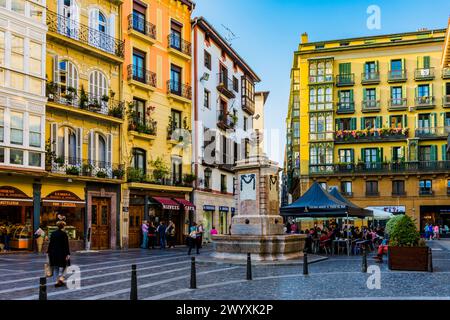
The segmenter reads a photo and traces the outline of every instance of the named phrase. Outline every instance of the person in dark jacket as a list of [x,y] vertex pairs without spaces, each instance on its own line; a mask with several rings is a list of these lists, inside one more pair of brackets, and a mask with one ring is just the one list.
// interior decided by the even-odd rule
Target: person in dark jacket
[[160,245],[160,249],[165,249],[166,245],[166,228],[167,230],[165,223],[164,225],[164,221],[161,221],[159,226],[157,228],[157,230],[156,230],[159,235]]
[[47,252],[48,253],[49,263],[53,271],[53,278],[55,281],[55,287],[60,287],[65,285],[64,280],[64,272],[68,264],[70,258],[69,241],[67,233],[64,231],[65,223],[66,222],[60,221],[57,224],[58,229],[52,233],[50,237],[50,241]]
[[147,247],[150,248],[155,249],[156,239],[156,228],[153,223],[154,222],[150,222],[148,229],[149,246]]

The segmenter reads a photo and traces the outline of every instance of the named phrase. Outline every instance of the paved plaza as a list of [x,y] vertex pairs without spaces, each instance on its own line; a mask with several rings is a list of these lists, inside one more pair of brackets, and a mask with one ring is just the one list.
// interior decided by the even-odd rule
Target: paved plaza
[[[201,299],[212,300],[226,299],[233,300],[263,299],[276,300],[343,299],[450,299],[450,240],[428,242],[433,250],[434,273],[389,271],[386,263],[380,265],[373,263],[372,256],[368,258],[369,265],[378,265],[381,270],[381,289],[367,289],[367,280],[371,274],[361,273],[361,256],[332,256],[328,259],[309,265],[309,276],[302,275],[303,265],[261,265],[253,266],[253,281],[246,281],[246,266],[203,262],[197,262],[197,290],[189,290],[191,261],[184,247],[167,250],[135,250],[72,254],[72,265],[78,265],[81,270],[81,288],[76,290],[48,286],[48,300],[128,300],[130,295],[131,264],[136,264],[138,269],[138,295],[140,300],[181,300]],[[45,256],[33,254],[0,255],[0,300],[29,300],[38,299],[38,290],[39,278],[43,273],[43,265],[46,261]],[[212,250],[206,247],[200,254],[203,258]]]

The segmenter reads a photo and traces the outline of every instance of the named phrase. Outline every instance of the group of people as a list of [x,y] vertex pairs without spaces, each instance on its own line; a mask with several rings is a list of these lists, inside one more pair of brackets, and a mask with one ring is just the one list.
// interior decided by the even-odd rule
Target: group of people
[[[187,239],[187,243],[189,248],[188,251],[188,255],[190,255],[192,251],[192,249],[196,248],[196,253],[200,255],[200,251],[199,251],[202,247],[203,238],[204,230],[202,223],[198,224],[195,222],[193,222],[190,227],[189,230],[189,234]],[[215,230],[214,226],[213,229]]]
[[448,225],[443,226],[441,225],[436,224],[434,225],[430,223],[426,223],[424,227],[424,229],[425,239],[430,240],[438,240],[440,239],[440,235],[444,233],[447,234],[449,233],[449,229]]
[[142,238],[141,249],[148,249],[150,248],[155,249],[155,245],[159,242],[160,249],[165,249],[167,244],[168,249],[175,248],[175,239],[176,231],[175,224],[170,219],[168,225],[165,224],[165,221],[161,221],[157,227],[154,226],[153,222],[144,220],[141,226]]
[[5,252],[10,251],[10,245],[9,245],[11,237],[11,226],[4,223],[1,225],[0,226],[0,252]]

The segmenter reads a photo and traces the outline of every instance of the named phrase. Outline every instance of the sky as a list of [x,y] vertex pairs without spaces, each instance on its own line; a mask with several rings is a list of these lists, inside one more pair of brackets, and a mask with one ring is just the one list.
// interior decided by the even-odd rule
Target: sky
[[[231,45],[259,76],[262,80],[256,87],[256,91],[271,91],[265,109],[265,130],[278,130],[270,134],[267,144],[271,146],[265,149],[271,159],[283,165],[285,142],[285,120],[287,113],[290,85],[290,72],[293,60],[293,53],[298,47],[302,32],[308,32],[310,42],[385,34],[416,31],[420,28],[437,29],[446,28],[450,14],[450,0],[352,0],[307,1],[301,0],[194,0],[196,8],[192,16],[203,16],[225,37],[228,33],[222,24],[232,31],[236,36]],[[370,15],[366,11],[370,5],[377,5],[381,11],[381,29],[370,30],[367,26],[367,20]]]

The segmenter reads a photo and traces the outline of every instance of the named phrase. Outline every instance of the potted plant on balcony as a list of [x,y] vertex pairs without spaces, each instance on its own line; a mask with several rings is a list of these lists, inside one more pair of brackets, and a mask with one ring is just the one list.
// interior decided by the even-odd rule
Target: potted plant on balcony
[[81,86],[80,92],[79,105],[80,109],[86,109],[86,104],[87,104],[89,100],[87,95],[85,91],[83,86]]
[[108,95],[104,94],[103,96],[102,94],[101,101],[102,101],[106,103],[109,101],[110,97]]
[[47,171],[51,171],[52,167],[52,163],[53,163],[56,157],[56,152],[52,150],[52,145],[50,139],[46,141],[45,148],[45,152],[46,150],[45,159],[45,170]]
[[53,82],[47,82],[46,84],[46,88],[47,96],[49,101],[54,101],[54,96],[57,91],[57,85]]
[[91,98],[93,99],[89,102],[89,107],[91,111],[99,111],[101,109],[101,105],[99,101],[95,98]]
[[186,174],[183,178],[183,182],[188,186],[192,186],[192,184],[197,178],[198,177],[194,174]]
[[124,175],[124,170],[119,168],[120,169],[114,169],[112,172],[113,178],[116,179],[122,179]]
[[67,175],[79,175],[80,173],[80,171],[78,167],[74,166],[68,166],[65,171]]
[[105,169],[102,169],[98,171],[96,175],[96,177],[101,178],[103,179],[108,177],[107,173]]
[[170,172],[168,167],[164,162],[161,157],[159,157],[155,160],[150,162],[154,169],[153,172],[153,177],[156,182],[162,184],[164,179],[168,176]]
[[67,104],[71,105],[75,96],[76,96],[77,92],[76,88],[72,87],[67,87],[66,92],[64,95],[64,97],[66,100]]
[[123,103],[119,103],[119,104],[112,106],[108,111],[108,115],[119,119],[123,119]]
[[388,263],[389,270],[418,271],[432,271],[431,250],[426,244],[424,240],[420,239],[420,235],[412,218],[406,215],[401,215],[393,218],[388,222],[386,230],[389,236]]
[[131,167],[127,169],[127,181],[130,182],[140,182],[144,181],[145,177],[145,176],[142,170],[137,168],[133,168]]
[[86,163],[82,165],[82,172],[83,176],[92,176],[92,173],[93,167],[90,163]]

